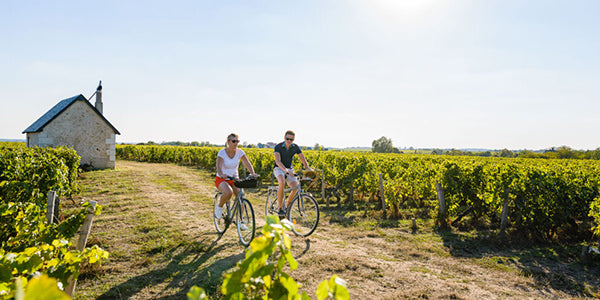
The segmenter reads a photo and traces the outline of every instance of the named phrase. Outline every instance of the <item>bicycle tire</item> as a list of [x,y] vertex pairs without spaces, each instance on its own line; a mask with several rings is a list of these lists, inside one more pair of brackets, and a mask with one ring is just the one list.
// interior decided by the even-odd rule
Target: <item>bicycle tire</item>
[[[242,244],[247,247],[253,239],[255,235],[255,217],[253,209],[251,203],[246,199],[241,199],[241,205],[236,215],[236,225],[239,239]],[[248,228],[244,230],[241,225],[244,225]]]
[[311,196],[307,194],[302,194],[295,197],[288,208],[287,215],[288,219],[293,225],[293,231],[296,235],[305,237],[311,235],[317,227],[319,222],[320,212],[317,201]]
[[271,215],[277,215],[279,210],[279,206],[277,200],[277,192],[276,190],[272,190],[270,189],[267,194],[267,199],[265,203],[265,214],[266,216]]
[[219,220],[215,216],[215,211],[218,204],[221,196],[223,194],[219,193],[218,192],[215,196],[214,200],[213,215],[214,223],[216,230],[219,234],[223,234],[227,229],[229,226],[230,222],[227,221],[228,216],[227,215],[229,211],[230,207],[229,206],[229,202],[227,203],[223,206],[223,211],[222,216]]

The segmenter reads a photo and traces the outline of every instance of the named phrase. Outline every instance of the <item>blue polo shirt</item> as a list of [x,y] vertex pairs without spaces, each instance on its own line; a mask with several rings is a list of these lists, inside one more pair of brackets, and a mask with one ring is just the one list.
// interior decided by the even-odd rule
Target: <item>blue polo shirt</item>
[[[290,146],[288,150],[285,146],[285,142],[281,142],[281,143],[276,145],[274,149],[274,152],[278,152],[280,155],[281,161],[283,165],[287,168],[291,168],[294,155],[302,153],[302,152],[299,146],[293,143]],[[273,167],[277,167],[276,163]]]

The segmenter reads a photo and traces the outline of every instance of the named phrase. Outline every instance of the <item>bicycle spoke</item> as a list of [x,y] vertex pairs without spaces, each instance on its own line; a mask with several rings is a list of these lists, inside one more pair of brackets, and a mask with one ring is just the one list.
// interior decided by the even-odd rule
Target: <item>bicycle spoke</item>
[[255,231],[255,219],[253,209],[250,203],[247,199],[242,199],[239,208],[236,219],[238,224],[236,224],[240,241],[244,246],[248,246],[254,237]]
[[319,210],[318,205],[315,199],[308,195],[303,194],[294,199],[289,208],[288,217],[294,226],[293,230],[297,235],[306,236],[310,235],[317,227],[319,219]]

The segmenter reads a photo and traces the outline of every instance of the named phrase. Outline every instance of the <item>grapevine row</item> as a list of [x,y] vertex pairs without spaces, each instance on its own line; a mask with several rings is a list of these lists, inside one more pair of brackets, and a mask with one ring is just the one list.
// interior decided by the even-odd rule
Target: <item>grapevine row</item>
[[[499,220],[504,200],[509,200],[509,220],[514,229],[542,239],[550,238],[569,233],[575,236],[581,236],[589,233],[592,219],[587,215],[600,218],[600,212],[595,214],[589,210],[600,196],[600,162],[595,161],[512,158],[498,158],[397,154],[358,153],[325,151],[304,151],[311,166],[323,170],[326,185],[358,201],[368,201],[379,197],[379,174],[383,175],[386,205],[396,214],[403,209],[423,209],[433,217],[436,213],[437,204],[435,184],[440,183],[443,187],[450,219],[469,209],[474,219],[495,222]],[[211,171],[215,171],[217,148],[212,147],[140,146],[117,146],[117,155],[124,159],[163,163],[174,163],[197,166]],[[243,149],[264,181],[270,179],[274,158],[272,149]],[[300,168],[300,163],[296,160],[296,169]]]

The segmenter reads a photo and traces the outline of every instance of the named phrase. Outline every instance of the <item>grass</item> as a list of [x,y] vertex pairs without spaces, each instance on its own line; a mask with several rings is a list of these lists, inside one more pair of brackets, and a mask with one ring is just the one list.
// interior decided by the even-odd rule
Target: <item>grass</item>
[[[417,228],[412,228],[412,220],[383,220],[372,213],[366,216],[363,211],[349,211],[331,208],[322,210],[322,218],[316,232],[308,238],[292,237],[292,252],[300,267],[289,274],[303,285],[302,289],[313,296],[319,282],[335,274],[346,279],[352,298],[396,299],[401,298],[448,298],[459,299],[490,298],[592,298],[599,295],[599,265],[583,266],[577,261],[579,245],[552,246],[508,245],[496,241],[493,233],[472,231],[436,230],[432,219],[417,219]],[[219,298],[222,276],[244,257],[244,248],[239,244],[234,226],[221,236],[216,234],[211,219],[214,191],[211,174],[194,168],[165,164],[147,164],[117,161],[117,169],[84,173],[80,181],[84,188],[82,198],[98,201],[103,207],[102,215],[95,219],[89,243],[98,245],[111,252],[109,260],[99,267],[84,268],[74,299],[182,299],[192,285],[204,287],[213,298]],[[259,228],[264,222],[264,190],[246,191],[255,211]]]

